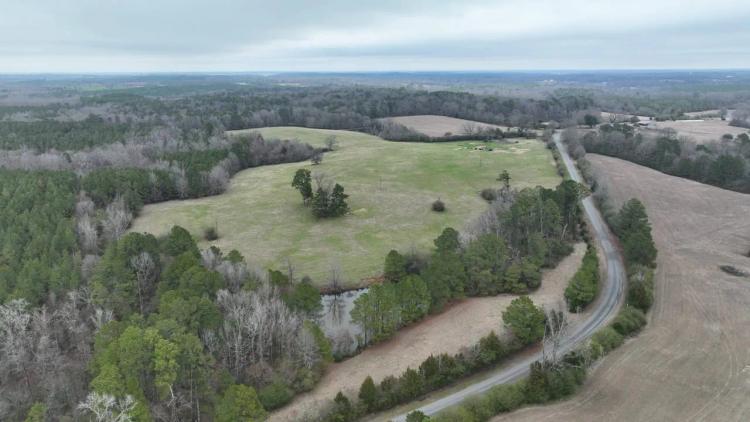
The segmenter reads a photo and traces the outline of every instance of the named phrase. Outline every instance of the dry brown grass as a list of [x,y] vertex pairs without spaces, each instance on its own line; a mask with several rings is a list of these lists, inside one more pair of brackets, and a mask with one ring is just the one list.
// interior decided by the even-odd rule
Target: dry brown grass
[[412,116],[391,117],[386,119],[400,124],[431,137],[442,137],[449,133],[453,135],[464,135],[467,124],[483,128],[500,128],[507,131],[507,127],[483,123],[450,117],[435,115],[416,115]]
[[675,130],[681,136],[687,136],[700,143],[719,141],[724,134],[731,134],[735,136],[742,133],[748,133],[747,129],[737,127],[729,126],[729,122],[718,119],[705,119],[703,120],[681,120],[675,121],[653,122],[652,124],[655,129],[663,129],[670,128]]
[[[432,316],[414,325],[401,330],[390,340],[369,348],[360,354],[340,363],[332,364],[314,390],[298,397],[289,405],[271,415],[271,421],[300,421],[305,414],[313,414],[336,395],[339,390],[355,396],[363,380],[370,374],[376,383],[389,375],[398,376],[409,367],[417,368],[422,361],[433,354],[447,353],[452,354],[459,352],[462,348],[473,344],[493,330],[503,335],[502,312],[516,295],[501,295],[494,297],[470,298],[456,303],[440,314]],[[537,305],[554,306],[560,302],[567,283],[579,266],[585,250],[585,243],[577,244],[573,254],[563,260],[555,269],[544,272],[542,286],[530,296]]]
[[645,203],[651,220],[659,253],[656,280],[656,299],[646,331],[605,358],[598,366],[582,390],[570,400],[549,406],[528,408],[494,419],[500,421],[746,421],[750,418],[750,283],[745,279],[725,274],[717,266],[727,264],[742,269],[750,269],[750,259],[744,255],[750,243],[750,196],[732,192],[663,174],[625,161],[591,154],[587,157],[598,170],[608,175],[611,181],[610,192],[617,202],[636,196]]

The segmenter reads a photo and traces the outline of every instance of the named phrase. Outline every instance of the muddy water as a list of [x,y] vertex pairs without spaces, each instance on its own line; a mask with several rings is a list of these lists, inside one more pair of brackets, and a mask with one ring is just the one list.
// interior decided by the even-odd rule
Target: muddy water
[[320,318],[320,326],[324,333],[331,341],[334,354],[347,355],[351,354],[357,349],[358,343],[357,337],[361,334],[361,329],[351,321],[350,313],[354,306],[354,301],[360,296],[365,293],[369,289],[361,289],[335,294],[322,295],[323,312]]

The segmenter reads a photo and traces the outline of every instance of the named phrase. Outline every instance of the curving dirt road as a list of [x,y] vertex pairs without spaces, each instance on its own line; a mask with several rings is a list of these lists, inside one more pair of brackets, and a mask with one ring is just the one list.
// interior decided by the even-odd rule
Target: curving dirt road
[[[574,349],[577,344],[591,336],[611,318],[617,312],[622,301],[626,277],[622,258],[613,241],[612,235],[590,196],[582,201],[585,213],[604,254],[607,271],[607,277],[595,307],[588,318],[575,326],[569,338],[563,343],[562,348],[563,353]],[[469,397],[486,391],[496,385],[515,381],[527,375],[531,363],[542,358],[540,352],[483,381],[471,385],[459,391],[434,401],[417,409],[428,415],[433,415],[449,407],[457,404]],[[559,133],[555,133],[555,142],[572,179],[581,183],[581,178],[578,171],[561,142]],[[406,420],[406,413],[392,419],[393,421],[402,422]]]

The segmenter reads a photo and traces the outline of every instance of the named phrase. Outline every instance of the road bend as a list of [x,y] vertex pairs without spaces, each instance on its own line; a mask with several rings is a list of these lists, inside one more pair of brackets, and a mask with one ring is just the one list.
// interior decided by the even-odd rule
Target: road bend
[[[601,214],[595,205],[590,195],[582,201],[585,214],[593,230],[594,237],[601,247],[606,261],[607,275],[601,294],[601,298],[595,302],[596,306],[586,320],[575,326],[571,333],[561,344],[562,354],[573,350],[576,346],[590,337],[616,314],[622,300],[626,281],[625,266],[621,255],[616,247],[613,237]],[[463,389],[424,405],[416,409],[427,415],[433,415],[445,409],[458,404],[470,397],[484,392],[497,385],[515,382],[528,375],[530,364],[541,359],[541,351],[527,359],[508,367],[489,378],[470,385]],[[560,139],[560,133],[556,132],[553,138],[565,166],[572,180],[582,182],[579,172]],[[406,422],[406,413],[390,419],[395,422]]]

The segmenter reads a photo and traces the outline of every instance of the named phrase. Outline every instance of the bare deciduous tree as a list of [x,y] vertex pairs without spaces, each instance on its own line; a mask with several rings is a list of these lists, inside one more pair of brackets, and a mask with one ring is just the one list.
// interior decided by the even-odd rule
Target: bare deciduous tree
[[542,343],[542,351],[543,361],[556,365],[561,357],[560,352],[562,341],[568,336],[569,324],[568,315],[563,305],[559,304],[557,306],[546,311],[546,322],[545,331]]
[[304,328],[302,317],[288,308],[275,287],[265,283],[253,293],[243,290],[233,293],[226,290],[220,290],[217,295],[217,303],[224,315],[225,322],[220,332],[222,340],[217,346],[222,349],[220,354],[229,370],[237,377],[243,377],[248,366],[258,364],[264,364],[282,358],[298,359],[304,361],[309,360],[312,352],[308,344],[309,339],[303,335]]
[[338,144],[336,135],[331,135],[326,138],[325,142],[326,148],[330,151],[331,151],[335,150]]
[[132,213],[128,210],[123,197],[118,195],[106,208],[106,216],[103,224],[105,237],[110,242],[119,239],[124,234],[132,219]]
[[84,214],[77,220],[76,227],[76,231],[78,235],[80,245],[83,252],[87,253],[96,254],[98,247],[98,234],[96,226],[88,214]]
[[97,422],[129,422],[133,420],[131,415],[136,403],[132,396],[128,395],[119,400],[112,395],[95,392],[91,392],[84,401],[78,404],[77,408],[86,413],[90,413]]
[[144,315],[145,301],[152,296],[152,292],[156,275],[156,269],[154,260],[148,252],[143,251],[139,254],[131,258],[130,263],[131,267],[135,270],[138,286],[137,285],[140,311]]

